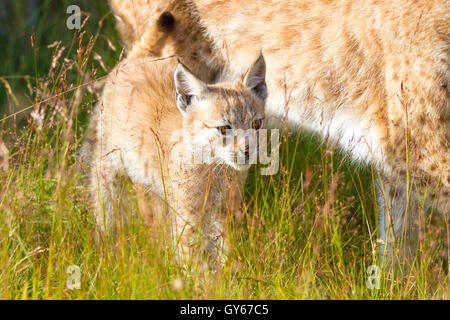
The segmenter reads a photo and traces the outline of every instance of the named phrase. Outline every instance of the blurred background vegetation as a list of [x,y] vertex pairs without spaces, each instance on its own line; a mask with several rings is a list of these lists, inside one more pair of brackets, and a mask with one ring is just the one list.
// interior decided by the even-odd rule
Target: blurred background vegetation
[[[114,19],[110,12],[107,1],[71,0],[20,0],[16,1],[0,0],[0,80],[0,118],[31,105],[35,98],[36,90],[36,83],[46,77],[49,71],[55,47],[49,47],[57,41],[66,48],[62,53],[62,58],[76,55],[77,47],[72,45],[77,37],[77,30],[69,30],[66,26],[66,21],[69,16],[66,12],[68,5],[78,5],[82,12],[82,21],[87,17],[89,17],[84,28],[85,34],[83,41],[88,42],[90,36],[96,33],[99,28],[99,20],[104,19],[99,31],[99,38],[94,45],[93,52],[101,52],[101,58],[103,62],[94,59],[92,54],[87,64],[96,69],[98,77],[107,73],[100,64],[104,64],[107,69],[115,65],[121,52],[121,48],[115,28]],[[24,124],[26,112],[17,115],[17,123]],[[10,86],[16,100],[7,94],[7,85]],[[34,31],[34,48],[31,40]],[[71,82],[76,79],[67,79]]]

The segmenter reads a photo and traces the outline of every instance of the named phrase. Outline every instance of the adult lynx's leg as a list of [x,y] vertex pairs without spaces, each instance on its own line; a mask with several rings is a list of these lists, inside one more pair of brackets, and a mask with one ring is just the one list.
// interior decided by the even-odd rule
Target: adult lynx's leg
[[421,210],[415,194],[407,191],[406,182],[388,177],[379,177],[377,183],[378,194],[377,194],[379,225],[379,237],[381,241],[379,244],[379,249],[380,259],[386,262],[399,261],[407,261],[411,262],[415,255],[415,251],[417,247],[418,233],[420,222],[423,217],[423,210]]

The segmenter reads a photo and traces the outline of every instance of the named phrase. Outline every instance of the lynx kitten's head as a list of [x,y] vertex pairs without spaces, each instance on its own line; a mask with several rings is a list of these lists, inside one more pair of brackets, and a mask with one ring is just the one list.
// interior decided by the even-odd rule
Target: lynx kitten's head
[[219,164],[224,163],[238,170],[247,170],[251,164],[255,163],[258,150],[258,141],[257,134],[259,129],[263,128],[264,120],[264,104],[267,94],[265,79],[266,68],[264,58],[261,53],[245,75],[235,82],[231,83],[206,84],[193,75],[183,64],[179,63],[174,75],[175,80],[177,105],[183,117],[183,134],[190,147],[195,163],[211,164],[215,163]]

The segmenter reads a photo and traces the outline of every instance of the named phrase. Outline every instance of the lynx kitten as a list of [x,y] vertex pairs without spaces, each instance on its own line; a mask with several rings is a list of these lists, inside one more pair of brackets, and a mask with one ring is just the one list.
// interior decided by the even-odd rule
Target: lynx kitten
[[[212,261],[216,261],[226,249],[225,236],[226,213],[239,210],[240,192],[250,164],[257,154],[257,148],[249,147],[251,139],[245,134],[240,135],[235,132],[257,132],[263,125],[265,99],[267,95],[265,81],[265,62],[261,53],[248,71],[236,82],[207,84],[200,80],[182,63],[176,65],[173,59],[156,61],[150,57],[124,60],[109,75],[97,110],[96,129],[96,135],[91,172],[91,189],[95,202],[97,223],[104,230],[112,229],[114,222],[112,211],[115,197],[114,178],[118,175],[124,175],[130,178],[133,184],[143,185],[169,207],[174,240],[178,243],[176,257],[180,260],[189,256],[196,228],[202,226],[201,234]],[[190,156],[198,155],[199,150],[210,154],[199,161]],[[244,162],[236,161],[243,156]]]

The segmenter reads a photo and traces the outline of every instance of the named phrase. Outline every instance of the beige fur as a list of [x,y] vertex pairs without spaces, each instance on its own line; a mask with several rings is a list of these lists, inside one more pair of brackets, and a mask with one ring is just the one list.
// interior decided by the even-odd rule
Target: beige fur
[[4,142],[0,139],[0,172],[5,171],[7,171],[9,168],[9,152]]
[[[194,240],[195,230],[203,226],[202,234],[212,262],[222,261],[220,253],[226,249],[226,213],[233,213],[240,208],[241,190],[249,165],[236,163],[235,158],[247,148],[245,137],[237,136],[232,142],[222,145],[225,136],[218,128],[227,124],[232,128],[226,135],[235,130],[251,128],[255,121],[264,117],[264,97],[254,91],[255,85],[264,85],[265,63],[261,54],[247,73],[237,81],[207,85],[197,78],[182,64],[177,65],[175,59],[156,61],[152,58],[125,59],[109,75],[94,118],[91,133],[95,132],[97,138],[87,137],[84,142],[88,145],[94,143],[90,181],[96,209],[97,222],[103,230],[110,230],[114,224],[113,214],[116,200],[114,181],[115,175],[126,175],[136,185],[144,186],[148,193],[163,201],[154,201],[153,213],[164,214],[164,207],[170,208],[174,239],[178,243],[177,258],[182,259],[190,256],[189,252]],[[200,147],[213,147],[213,157],[196,163],[178,157],[189,155]],[[248,158],[256,157],[256,151],[251,153]]]
[[[403,236],[408,226],[417,222],[418,203],[426,199],[429,204],[437,207],[445,214],[450,214],[449,201],[450,179],[449,121],[450,115],[450,6],[448,1],[436,0],[301,0],[257,0],[251,1],[229,0],[181,0],[175,1],[109,0],[115,13],[128,16],[139,30],[118,25],[122,35],[129,34],[125,41],[134,45],[133,55],[145,55],[165,32],[156,32],[150,28],[164,9],[170,11],[182,27],[172,30],[169,40],[159,49],[162,54],[176,53],[209,66],[215,72],[221,71],[224,78],[241,73],[255,52],[262,48],[267,58],[267,84],[270,95],[266,104],[266,115],[288,120],[290,124],[304,126],[332,139],[348,151],[358,160],[372,162],[380,169],[379,182],[379,197],[380,235],[386,243]],[[130,14],[124,4],[131,2],[139,9],[139,15]],[[185,37],[191,39],[180,44]]]

